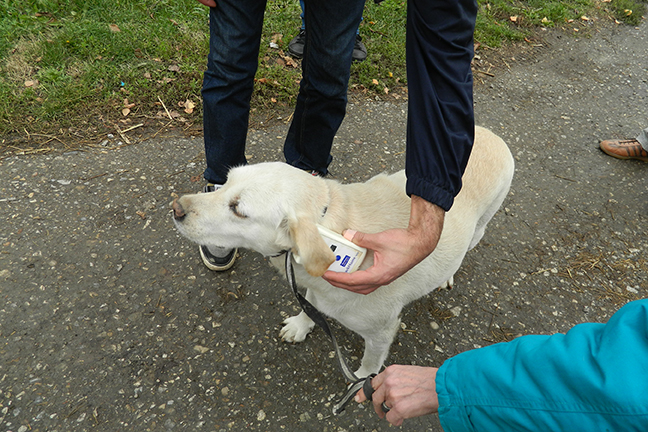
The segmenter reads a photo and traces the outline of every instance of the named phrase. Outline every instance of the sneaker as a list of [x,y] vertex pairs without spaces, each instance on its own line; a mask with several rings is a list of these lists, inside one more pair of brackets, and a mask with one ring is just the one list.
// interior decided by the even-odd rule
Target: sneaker
[[367,57],[367,50],[365,46],[362,42],[362,39],[360,35],[356,35],[356,39],[353,51],[352,57],[353,61],[360,62],[364,61]]
[[306,35],[305,29],[301,29],[298,35],[294,37],[288,45],[288,50],[291,55],[296,58],[300,59],[303,57]]
[[[200,255],[205,266],[209,269],[215,271],[223,271],[227,270],[233,266],[237,253],[237,248],[233,248],[233,249],[215,246],[210,246],[200,245],[199,248]],[[219,189],[222,185],[207,184],[203,189],[203,193],[213,192]]]
[[620,159],[634,159],[648,162],[648,153],[636,139],[632,139],[630,140],[605,140],[600,143],[600,147],[602,151],[611,156]]

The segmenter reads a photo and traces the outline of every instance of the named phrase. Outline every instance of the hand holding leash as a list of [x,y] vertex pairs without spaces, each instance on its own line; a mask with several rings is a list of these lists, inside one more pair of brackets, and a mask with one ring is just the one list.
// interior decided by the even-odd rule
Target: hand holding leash
[[355,398],[356,402],[362,402],[368,400],[373,402],[374,409],[380,418],[384,418],[392,424],[398,426],[402,424],[405,419],[433,413],[438,411],[438,398],[436,392],[436,378],[437,368],[413,366],[392,365],[376,376],[371,376],[366,379],[362,387],[362,391],[358,392]]

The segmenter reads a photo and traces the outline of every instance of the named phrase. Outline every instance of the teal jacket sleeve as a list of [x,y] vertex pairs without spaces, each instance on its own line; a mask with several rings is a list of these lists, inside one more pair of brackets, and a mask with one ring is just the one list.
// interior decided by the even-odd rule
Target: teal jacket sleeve
[[512,341],[462,353],[446,361],[438,371],[436,385],[439,401],[439,417],[445,432],[472,431],[573,431],[648,431],[648,298],[627,304],[611,317],[607,324],[586,323],[575,326],[568,333],[548,336],[523,336]]

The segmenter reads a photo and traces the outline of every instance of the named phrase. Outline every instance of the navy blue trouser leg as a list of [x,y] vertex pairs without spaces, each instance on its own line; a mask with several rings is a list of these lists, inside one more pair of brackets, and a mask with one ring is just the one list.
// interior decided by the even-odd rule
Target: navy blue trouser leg
[[258,65],[258,57],[266,0],[217,0],[218,7],[210,9],[210,49],[207,67],[203,80],[203,123],[206,159],[207,167],[203,175],[207,181],[220,184],[225,182],[229,169],[246,163],[245,150],[249,118],[250,100],[254,83],[254,78]]
[[365,0],[324,1],[320,0],[305,0],[306,42],[302,64],[303,73],[293,119],[284,146],[284,155],[288,163],[302,169],[315,170],[325,175],[332,159],[330,155],[333,139],[346,113],[347,91],[356,33],[361,19]]

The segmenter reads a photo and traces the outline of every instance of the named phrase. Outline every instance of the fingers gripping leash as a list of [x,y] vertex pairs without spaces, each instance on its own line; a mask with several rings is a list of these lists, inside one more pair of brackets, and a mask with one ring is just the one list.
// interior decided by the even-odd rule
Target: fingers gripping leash
[[[372,397],[375,390],[372,385],[372,380],[377,374],[372,374],[365,379],[363,386],[363,391],[367,400],[372,402]],[[385,414],[391,410],[383,401],[380,407]]]

